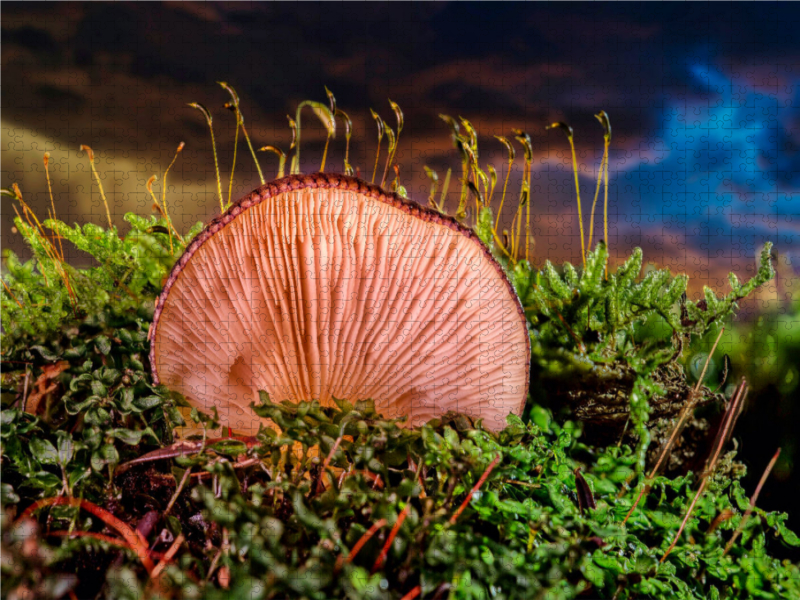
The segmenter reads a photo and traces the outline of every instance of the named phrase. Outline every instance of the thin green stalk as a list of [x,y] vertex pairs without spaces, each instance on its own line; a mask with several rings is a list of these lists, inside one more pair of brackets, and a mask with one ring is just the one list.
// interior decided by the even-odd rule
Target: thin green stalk
[[259,163],[254,149],[245,127],[244,123],[242,123],[241,127],[252,156],[254,160],[261,183],[263,186],[266,182],[264,176]]
[[438,174],[432,169],[424,165],[424,170],[431,182],[431,186],[428,201],[429,205],[434,208],[438,208],[435,199],[436,192],[438,184]]
[[378,131],[378,142],[372,178],[371,179],[371,183],[374,183],[377,172],[377,168],[379,160],[380,154],[381,144],[384,134],[385,128],[383,120],[381,118],[374,110],[370,109],[373,118],[376,122],[376,124]]
[[507,188],[511,171],[515,157],[515,151],[511,142],[503,136],[495,136],[499,141],[505,145],[508,151],[509,158],[508,159],[508,165],[500,204],[496,218],[495,229],[499,228],[499,222],[503,208]]
[[575,180],[578,212],[578,216],[581,240],[581,247],[582,257],[584,268],[586,263],[586,252],[584,236],[584,231],[582,217],[582,213],[579,184],[577,161],[573,137],[571,135],[569,139],[571,150],[574,176]]
[[90,167],[99,189],[106,211],[109,225],[109,229],[113,228],[112,221],[108,204],[99,176],[94,164],[94,156],[93,151],[88,145],[81,145],[79,150],[87,152],[90,162]]
[[225,210],[223,203],[220,172],[219,167],[218,157],[216,149],[215,138],[213,130],[213,121],[211,115],[205,106],[199,103],[189,103],[188,106],[200,110],[205,117],[210,131],[216,174],[218,193],[221,213]]
[[448,168],[445,178],[441,193],[439,206],[440,212],[444,212],[446,199],[449,188],[452,172],[452,168]]
[[330,141],[330,136],[326,137],[326,143],[325,143],[323,155],[320,168],[320,173],[324,173],[326,161],[327,153]]
[[381,183],[381,187],[383,187],[388,172],[389,166],[393,163],[402,130],[404,123],[404,116],[399,106],[389,99],[389,102],[396,116],[397,122],[397,129],[396,138],[393,131],[387,127],[387,133],[391,133],[389,154]]
[[530,235],[530,206],[531,202],[530,193],[530,180],[533,155],[532,144],[529,135],[522,130],[516,129],[514,131],[515,137],[523,146],[525,153],[525,164],[523,174],[523,178],[520,208],[525,205],[526,215],[526,224],[525,229],[526,237],[525,260],[529,261]]
[[343,118],[345,125],[345,129],[346,149],[344,161],[344,168],[345,174],[349,176],[353,175],[353,169],[349,162],[349,149],[352,132],[352,123],[348,114],[340,109],[336,109],[335,116],[340,116]]
[[561,122],[557,122],[548,126],[547,129],[560,128],[565,131],[570,145],[572,158],[573,169],[575,181],[578,211],[578,216],[581,241],[581,255],[584,268],[586,267],[586,253],[580,194],[577,160],[575,151],[573,131],[571,127],[566,124]]
[[227,205],[230,206],[231,202],[232,190],[232,186],[234,178],[235,169],[237,156],[238,145],[238,141],[240,125],[239,120],[237,114],[237,123],[235,135],[234,148],[231,175],[230,174],[229,185],[228,200]]
[[606,145],[599,169],[598,174],[596,190],[592,206],[590,218],[590,224],[588,245],[590,252],[592,248],[594,225],[594,221],[596,205],[599,198],[599,192],[604,176],[604,169],[608,154],[607,153],[608,149]]
[[[309,107],[321,121],[327,132],[328,138],[335,137],[335,119],[328,107],[321,103],[314,101],[303,101],[298,105],[295,120],[295,135],[296,149],[292,161],[291,174],[299,173],[300,163],[301,122],[301,112],[304,107]],[[323,156],[322,168],[324,168],[325,156]]]
[[277,178],[282,178],[284,175],[284,171],[286,159],[286,153],[274,146],[269,145],[263,147],[258,150],[261,151],[269,151],[275,153],[279,158],[279,167],[278,171]]
[[[609,176],[608,172],[609,168],[609,150],[612,132],[609,118],[605,110],[594,116],[600,121],[603,126],[605,131],[604,136],[604,155],[606,158],[605,162],[604,183],[604,237],[607,247],[609,247],[610,241],[608,235],[608,196]],[[608,278],[608,263],[606,263],[605,272],[605,278]]]
[[386,177],[388,173],[389,167],[396,145],[396,139],[394,131],[388,126],[385,126],[387,138],[388,138],[388,147],[387,158],[382,178],[379,185],[383,187],[385,183]]
[[[609,160],[606,160],[604,182],[604,237],[607,247],[610,247],[610,243],[608,229],[608,195],[609,177],[608,173],[609,165]],[[608,262],[605,268],[605,277],[608,278]],[[610,133],[609,135],[609,143],[610,141]]]
[[174,164],[178,156],[185,146],[184,142],[181,142],[177,148],[176,152],[171,162],[167,168],[163,176],[162,189],[162,203],[168,227],[171,254],[174,254],[172,235],[173,231],[178,238],[182,243],[182,239],[175,230],[168,213],[168,209],[166,201],[167,179],[167,175]]
[[226,103],[225,107],[233,109],[236,115],[237,121],[241,128],[257,169],[262,186],[265,184],[265,180],[252,144],[246,129],[243,116],[240,107],[240,103],[238,95],[232,87],[225,82],[218,82],[219,85],[229,92],[232,99],[231,103]]
[[496,187],[497,179],[497,174],[496,170],[492,164],[487,164],[487,170],[489,173],[489,184],[487,194],[486,206],[491,208],[491,204]]

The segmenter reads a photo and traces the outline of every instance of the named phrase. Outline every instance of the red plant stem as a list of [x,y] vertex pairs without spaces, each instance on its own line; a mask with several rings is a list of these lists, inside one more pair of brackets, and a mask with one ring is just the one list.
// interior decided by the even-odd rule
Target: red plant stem
[[[360,551],[363,547],[377,532],[380,528],[384,527],[387,523],[386,519],[380,519],[375,523],[373,524],[369,530],[364,533],[351,550],[344,562],[350,563]],[[338,559],[334,572],[338,572],[341,567],[341,556],[339,561]]]
[[54,505],[68,505],[82,508],[100,519],[107,525],[121,534],[125,541],[136,553],[148,573],[152,573],[154,565],[148,553],[148,547],[145,540],[132,528],[109,512],[86,500],[62,496],[39,500],[30,506],[23,512],[17,522],[30,517],[37,510],[44,507]]
[[704,478],[701,483],[700,487],[695,495],[693,500],[673,541],[665,553],[660,560],[660,563],[663,563],[674,548],[683,532],[688,521],[699,498],[702,494],[709,479]]
[[376,486],[379,490],[383,488],[383,483],[381,477],[367,470],[356,470],[352,471],[343,473],[344,478],[352,476],[359,473],[369,479],[373,482],[373,490]]
[[341,434],[336,440],[325,460],[324,460],[319,478],[317,481],[317,493],[321,493],[324,488],[322,481],[322,475],[328,467],[343,438]]
[[410,503],[407,502],[405,508],[401,511],[381,551],[372,568],[371,573],[374,573],[381,568],[388,554],[390,548],[398,532],[410,510]]
[[179,534],[175,539],[170,547],[153,570],[150,577],[154,580],[158,580],[161,573],[166,566],[172,559],[185,539],[183,535]]
[[465,509],[475,494],[485,482],[495,467],[501,459],[502,455],[498,454],[489,465],[486,470],[482,475],[454,514],[450,517],[450,524],[455,524],[455,523],[460,515]]
[[775,454],[766,468],[753,495],[750,500],[750,504],[743,517],[742,520],[725,548],[722,556],[728,555],[727,554],[744,528],[754,508],[759,495],[770,473],[778,459],[782,448],[778,448]]
[[421,587],[422,586],[418,585],[413,588],[408,593],[403,596],[401,600],[413,600],[419,596],[421,592]]

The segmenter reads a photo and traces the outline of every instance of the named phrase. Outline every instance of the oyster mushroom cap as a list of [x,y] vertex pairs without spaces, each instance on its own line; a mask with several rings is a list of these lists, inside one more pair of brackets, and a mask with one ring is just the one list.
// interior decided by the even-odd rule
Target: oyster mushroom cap
[[175,265],[156,304],[150,335],[153,379],[183,394],[193,405],[206,412],[216,405],[222,424],[251,435],[264,420],[255,415],[249,404],[258,401],[258,389],[268,392],[273,400],[319,400],[323,406],[333,405],[333,399],[373,399],[379,412],[390,418],[408,416],[408,425],[418,425],[451,410],[482,419],[487,429],[501,430],[509,413],[521,414],[527,397],[531,345],[522,306],[505,273],[476,235],[453,219],[349,176],[321,174],[285,177],[254,190],[213,221],[192,241]]

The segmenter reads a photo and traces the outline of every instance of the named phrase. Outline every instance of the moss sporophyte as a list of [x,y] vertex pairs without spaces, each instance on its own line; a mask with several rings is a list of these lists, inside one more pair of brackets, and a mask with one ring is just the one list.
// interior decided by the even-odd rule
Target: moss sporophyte
[[[756,276],[744,285],[731,275],[731,291],[721,298],[707,287],[701,301],[687,299],[687,276],[653,268],[642,275],[644,256],[639,249],[617,267],[609,267],[608,237],[593,246],[593,220],[602,182],[607,232],[609,118],[599,112],[605,144],[580,265],[533,265],[536,254],[529,220],[538,199],[531,194],[531,136],[518,129],[498,138],[507,151],[506,171],[479,163],[478,133],[468,120],[443,115],[461,160],[455,216],[446,215],[451,175],[425,168],[431,183],[426,209],[408,200],[395,159],[405,116],[393,102],[395,130],[373,110],[379,140],[370,184],[352,176],[371,169],[350,164],[351,121],[327,89],[327,103],[302,102],[291,122],[291,148],[263,147],[279,156],[278,179],[266,183],[235,90],[224,82],[231,111],[264,186],[232,203],[233,160],[226,199],[212,130],[221,216],[184,233],[174,227],[165,190],[159,197],[147,181],[157,216],[126,215],[128,233],[96,225],[70,226],[58,220],[53,202],[49,218],[40,222],[17,187],[5,191],[18,210],[15,226],[34,254],[27,263],[5,252],[2,296],[2,575],[8,597],[333,598],[800,598],[800,568],[779,558],[782,544],[800,545],[783,514],[764,512],[756,502],[777,454],[749,499],[740,482],[742,469],[730,441],[748,391],[742,380],[728,396],[686,379],[684,349],[695,337],[718,333],[741,299],[772,277],[769,245],[764,248]],[[319,174],[300,175],[301,111],[309,107],[328,132]],[[523,177],[516,201],[509,197],[509,173],[517,158],[514,143],[522,147]],[[97,266],[76,269],[65,261],[65,243],[94,256]],[[337,121],[346,131],[341,174],[330,173],[336,138]],[[503,231],[493,206],[513,206],[511,226]],[[210,127],[213,111],[195,103]],[[380,164],[383,139],[389,140],[385,162]],[[573,130],[558,122],[572,146]]]

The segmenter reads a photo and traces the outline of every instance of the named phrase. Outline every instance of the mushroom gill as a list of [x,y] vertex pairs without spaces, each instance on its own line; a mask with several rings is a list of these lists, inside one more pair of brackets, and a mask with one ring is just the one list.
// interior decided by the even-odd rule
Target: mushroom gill
[[526,323],[519,300],[500,266],[472,231],[446,216],[348,176],[320,175],[288,177],[263,186],[243,198],[199,233],[176,264],[157,303],[150,334],[152,371],[155,381],[179,392],[202,411],[216,406],[223,424],[243,433],[255,433],[261,420],[249,407],[263,389],[276,401],[318,399],[323,406],[333,404],[333,398],[374,400],[378,411],[389,417],[409,416],[408,424],[417,425],[451,410],[482,419],[489,430],[502,429],[508,413],[522,413],[528,388],[530,348]]

